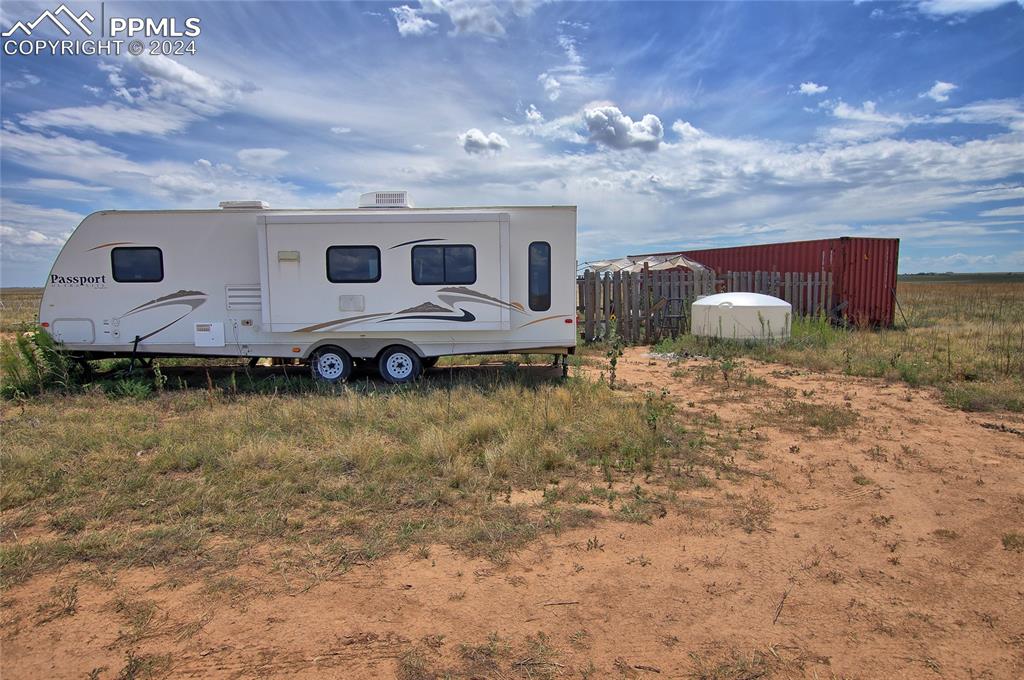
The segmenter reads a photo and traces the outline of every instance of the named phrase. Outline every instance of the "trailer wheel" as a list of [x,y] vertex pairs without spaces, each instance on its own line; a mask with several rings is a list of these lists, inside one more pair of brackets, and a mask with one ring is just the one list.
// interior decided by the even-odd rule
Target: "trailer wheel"
[[381,354],[378,363],[379,373],[385,381],[394,384],[407,383],[415,381],[422,371],[422,364],[420,359],[414,351],[402,346],[395,346],[387,349]]
[[353,363],[349,354],[344,350],[335,346],[327,346],[317,349],[311,356],[310,361],[311,371],[314,379],[331,383],[346,381],[351,374]]

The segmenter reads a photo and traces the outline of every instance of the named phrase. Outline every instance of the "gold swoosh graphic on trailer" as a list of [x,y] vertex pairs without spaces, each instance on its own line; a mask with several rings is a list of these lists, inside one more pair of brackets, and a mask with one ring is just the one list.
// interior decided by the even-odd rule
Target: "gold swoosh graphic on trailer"
[[290,331],[294,333],[303,332],[312,332],[332,326],[341,326],[356,321],[375,318],[389,315],[386,313],[371,314],[332,320]]
[[130,245],[135,242],[111,242],[109,243],[101,244],[87,250],[87,252],[107,247],[123,245]]
[[521,328],[552,319],[561,318],[566,315],[553,315],[544,317],[528,322],[517,327],[517,328]]
[[205,302],[206,295],[204,292],[191,290],[181,290],[149,301],[141,304],[131,309],[122,316],[126,316],[135,312],[140,311],[151,306],[165,306],[168,304],[175,304],[180,302],[182,304],[191,304],[191,302],[182,298],[193,298],[197,296],[203,296]]
[[[463,286],[447,287],[439,289],[437,293],[450,293],[472,297],[481,300],[487,300],[500,306],[521,309],[521,304],[518,308],[515,303],[511,303],[500,299],[471,289]],[[438,297],[444,300],[443,296],[438,295]]]

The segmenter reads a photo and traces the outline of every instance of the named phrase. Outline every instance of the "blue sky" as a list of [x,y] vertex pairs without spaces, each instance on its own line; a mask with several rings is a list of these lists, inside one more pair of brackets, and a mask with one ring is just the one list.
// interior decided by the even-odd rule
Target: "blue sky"
[[[40,286],[63,241],[85,215],[97,209],[215,207],[220,200],[262,198],[275,207],[355,207],[359,192],[382,188],[407,188],[418,205],[578,204],[580,260],[639,252],[850,235],[900,237],[902,271],[1024,271],[1024,6],[1017,0],[927,0],[923,2],[717,3],[503,3],[436,0],[422,3],[105,3],[106,15],[201,18],[195,56],[2,56],[0,283]],[[2,30],[55,6],[5,2],[0,10]],[[99,3],[68,3],[73,10],[100,13]]]

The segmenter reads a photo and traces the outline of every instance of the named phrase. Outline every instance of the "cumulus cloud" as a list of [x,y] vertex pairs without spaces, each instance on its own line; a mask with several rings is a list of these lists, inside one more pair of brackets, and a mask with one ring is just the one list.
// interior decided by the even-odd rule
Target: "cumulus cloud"
[[528,122],[536,124],[537,123],[542,123],[544,120],[542,113],[531,103],[525,111],[525,116]]
[[237,157],[243,166],[261,169],[269,168],[288,155],[288,151],[277,148],[248,148],[237,151]]
[[704,135],[704,132],[687,121],[677,120],[672,125],[672,130],[683,140],[687,140],[691,141],[699,138]]
[[927,97],[937,102],[945,102],[949,100],[950,93],[958,87],[955,84],[936,80],[933,86],[926,92],[919,95],[919,97]]
[[421,10],[415,9],[405,5],[397,7],[391,8],[399,34],[403,37],[415,37],[427,35],[436,31],[438,27],[437,23],[424,17]]
[[502,136],[495,132],[487,134],[476,128],[472,128],[458,136],[458,141],[467,154],[496,154],[508,148],[509,144]]
[[801,82],[798,88],[798,93],[805,95],[815,95],[824,93],[829,89],[827,85],[818,84],[812,81]]
[[339,135],[343,135],[351,133],[352,129],[348,127],[336,126],[330,128],[330,131],[334,134]]
[[584,111],[583,118],[590,135],[590,141],[620,150],[636,148],[646,151],[654,151],[658,149],[663,137],[663,127],[659,118],[652,114],[646,114],[638,121],[634,121],[613,105],[589,108]]

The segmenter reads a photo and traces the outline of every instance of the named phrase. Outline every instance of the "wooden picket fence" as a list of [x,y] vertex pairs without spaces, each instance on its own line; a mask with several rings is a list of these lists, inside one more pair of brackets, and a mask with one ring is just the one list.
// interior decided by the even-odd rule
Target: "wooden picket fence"
[[715,288],[714,274],[710,272],[694,272],[679,270],[653,271],[646,270],[642,272],[619,272],[598,274],[586,271],[577,281],[581,332],[585,341],[608,340],[614,334],[627,344],[652,343],[663,337],[676,335],[689,329],[690,305],[697,296],[712,294]]
[[716,289],[725,292],[753,292],[769,295],[783,299],[792,305],[794,317],[828,315],[832,313],[833,280],[831,272],[789,273],[753,271],[755,272],[726,272]]
[[690,331],[690,305],[699,296],[722,292],[755,292],[779,297],[792,304],[794,316],[807,316],[832,313],[832,274],[828,272],[798,273],[760,272],[727,272],[717,280],[714,273],[678,270],[652,271],[646,269],[641,272],[585,273],[577,278],[577,302],[580,321],[579,327],[583,340],[588,342],[606,340],[616,336],[626,344],[647,344]]

